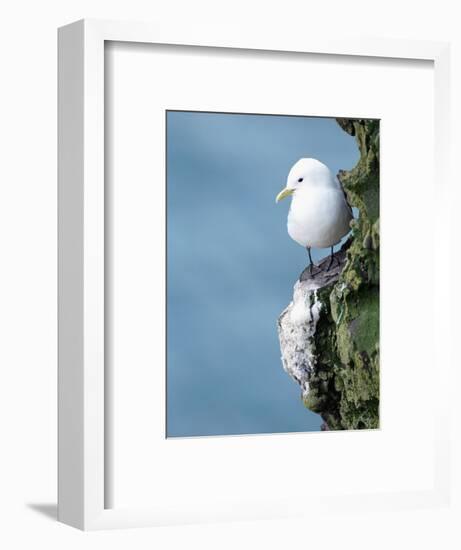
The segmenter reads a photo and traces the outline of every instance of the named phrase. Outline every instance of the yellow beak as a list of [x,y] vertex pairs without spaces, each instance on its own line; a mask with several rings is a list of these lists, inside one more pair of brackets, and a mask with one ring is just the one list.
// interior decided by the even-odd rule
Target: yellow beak
[[276,203],[277,203],[286,197],[293,194],[294,190],[295,189],[285,188],[277,195],[276,199]]

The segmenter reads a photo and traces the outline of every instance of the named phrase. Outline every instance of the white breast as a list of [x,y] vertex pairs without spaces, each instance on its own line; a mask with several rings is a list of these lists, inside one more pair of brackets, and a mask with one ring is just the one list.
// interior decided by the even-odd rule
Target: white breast
[[323,187],[321,188],[311,188],[297,189],[293,196],[288,218],[287,226],[290,237],[303,247],[324,248],[337,244],[350,230],[349,224],[352,216],[341,189],[332,187]]

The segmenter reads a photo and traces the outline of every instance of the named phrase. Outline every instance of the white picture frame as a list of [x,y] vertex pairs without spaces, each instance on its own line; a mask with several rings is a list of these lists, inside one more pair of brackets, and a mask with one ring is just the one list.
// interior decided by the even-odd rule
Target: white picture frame
[[[369,39],[351,40],[293,37],[292,41],[239,35],[225,36],[214,28],[191,28],[187,33],[175,31],[174,25],[83,20],[59,29],[59,172],[59,431],[58,517],[62,522],[84,530],[157,525],[187,521],[183,518],[163,517],[159,509],[106,509],[108,465],[105,455],[104,279],[104,45],[106,41],[129,42],[284,52],[312,53],[377,58],[428,60],[434,62],[435,126],[435,162],[438,176],[437,185],[440,192],[435,206],[438,222],[437,233],[442,236],[449,232],[450,177],[448,172],[449,78],[449,46],[443,43]],[[439,398],[437,437],[435,455],[437,476],[435,486],[422,493],[405,493],[364,498],[357,495],[341,499],[341,505],[391,507],[399,502],[404,506],[437,506],[449,500],[449,404]],[[451,329],[447,324],[437,330],[438,348],[444,350],[437,366],[449,378],[450,345],[445,345]],[[450,304],[441,294],[435,298],[437,319],[450,319]],[[437,258],[448,256],[449,242],[440,237]],[[244,517],[266,517],[264,512],[249,510]]]

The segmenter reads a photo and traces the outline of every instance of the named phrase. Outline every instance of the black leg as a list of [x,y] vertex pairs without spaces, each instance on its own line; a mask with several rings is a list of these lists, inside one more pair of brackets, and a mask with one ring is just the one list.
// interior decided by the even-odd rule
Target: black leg
[[333,253],[334,248],[335,247],[331,246],[330,260],[328,264],[327,271],[326,269],[327,273],[330,269],[333,263],[334,257],[334,251]]
[[308,245],[308,247],[306,247],[308,254],[310,263],[309,268],[309,272],[312,278],[313,276],[314,278],[313,271],[313,263],[311,255],[311,249]]

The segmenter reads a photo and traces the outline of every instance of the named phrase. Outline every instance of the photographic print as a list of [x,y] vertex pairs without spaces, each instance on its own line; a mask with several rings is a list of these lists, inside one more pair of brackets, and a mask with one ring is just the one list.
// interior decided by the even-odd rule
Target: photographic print
[[166,437],[182,437],[374,429],[379,428],[379,151],[379,120],[267,114],[223,113],[168,110],[166,114],[167,324],[167,408]]

